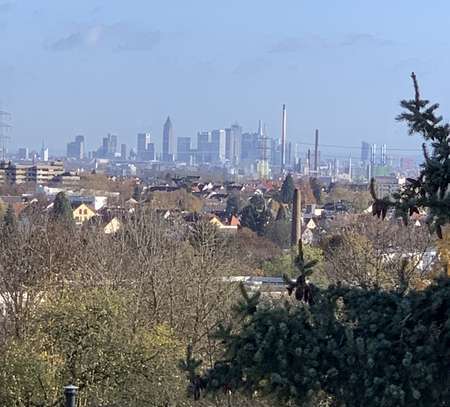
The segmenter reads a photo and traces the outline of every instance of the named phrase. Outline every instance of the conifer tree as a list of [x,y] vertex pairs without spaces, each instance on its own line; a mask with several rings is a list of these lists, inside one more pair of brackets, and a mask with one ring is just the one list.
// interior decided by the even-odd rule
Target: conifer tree
[[4,230],[8,231],[8,233],[14,232],[17,228],[17,219],[13,206],[9,204],[3,219],[3,226]]
[[276,219],[274,220],[279,221],[283,221],[288,219],[287,213],[286,209],[284,205],[280,205],[280,206],[277,212]]
[[133,189],[132,198],[138,202],[140,202],[142,193],[142,187],[138,184],[136,184]]
[[240,208],[240,204],[238,195],[234,194],[232,194],[228,196],[226,204],[226,211],[228,216],[235,215],[239,214],[238,213]]
[[283,182],[280,192],[280,201],[286,204],[290,204],[292,201],[294,193],[295,187],[293,179],[291,174],[288,174]]
[[241,213],[241,217],[240,221],[242,226],[249,228],[260,235],[263,235],[266,227],[269,223],[272,217],[270,211],[267,207],[266,202],[263,196],[258,194],[254,194],[250,199],[250,203],[242,209]]
[[322,191],[322,187],[321,183],[316,179],[318,178],[310,178],[310,186],[315,199],[318,204],[321,203]]
[[70,203],[64,192],[59,192],[56,196],[53,205],[52,213],[52,218],[58,221],[64,222],[73,223],[73,211]]
[[[397,117],[397,121],[406,122],[410,135],[420,134],[424,139],[423,148],[424,161],[421,166],[421,170],[418,178],[408,178],[405,186],[397,193],[390,197],[381,198],[376,196],[373,179],[371,183],[371,192],[375,201],[373,205],[373,214],[385,218],[388,208],[394,208],[398,216],[402,217],[406,224],[413,213],[418,213],[420,208],[427,210],[427,222],[432,230],[436,231],[437,235],[442,239],[442,227],[450,222],[450,192],[449,188],[450,178],[450,127],[448,123],[442,123],[443,117],[437,114],[438,104],[432,104],[427,100],[421,98],[416,75],[412,73],[415,95],[414,99],[401,101],[401,106],[406,110]],[[430,155],[429,146],[432,150]]]
[[[299,301],[266,301],[258,295],[243,294],[243,299],[235,310],[236,316],[229,326],[220,328],[218,335],[225,349],[212,368],[197,376],[190,374],[200,386],[203,393],[241,392],[250,398],[264,397],[275,401],[277,405],[306,406],[327,405],[353,407],[396,407],[400,406],[443,407],[450,405],[450,389],[448,379],[450,352],[450,279],[441,279],[422,290],[384,292],[379,289],[368,289],[332,285],[322,290],[307,282],[316,263],[304,261],[301,240],[295,262],[299,275],[294,281],[285,276],[288,293]],[[393,207],[406,219],[420,207],[428,209],[428,220],[439,236],[441,226],[450,223],[449,190],[450,164],[449,125],[440,125],[441,118],[434,115],[437,106],[421,99],[414,74],[415,100],[401,102],[408,112],[399,116],[399,120],[407,120],[411,133],[419,133],[432,142],[433,152],[431,157],[424,146],[425,161],[418,179],[409,180],[405,188],[391,198],[376,199],[373,214],[384,217],[389,207]],[[195,370],[201,366],[197,363],[185,363]],[[193,394],[198,398],[202,395],[198,392]]]

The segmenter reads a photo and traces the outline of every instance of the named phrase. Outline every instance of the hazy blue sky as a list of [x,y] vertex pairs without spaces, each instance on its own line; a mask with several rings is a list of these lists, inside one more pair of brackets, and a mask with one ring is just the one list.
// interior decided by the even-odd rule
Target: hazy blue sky
[[195,136],[198,130],[226,127],[236,120],[247,130],[256,129],[258,119],[266,120],[270,136],[279,136],[281,105],[286,102],[288,113],[288,138],[297,141],[312,142],[314,127],[321,129],[321,142],[331,144],[358,145],[362,139],[404,148],[414,148],[417,144],[393,119],[399,111],[398,100],[412,95],[409,73],[414,69],[418,74],[424,96],[441,102],[444,115],[450,108],[449,1],[387,0],[291,0],[277,1],[255,0],[127,0],[0,0],[0,99],[4,108],[13,114],[12,147],[22,146],[39,147],[42,139],[54,150],[65,150],[65,143],[78,134],[86,135],[89,149],[96,147],[107,132],[117,133],[122,141],[134,146],[137,132],[148,131],[159,141],[167,114],[171,116],[177,136]]

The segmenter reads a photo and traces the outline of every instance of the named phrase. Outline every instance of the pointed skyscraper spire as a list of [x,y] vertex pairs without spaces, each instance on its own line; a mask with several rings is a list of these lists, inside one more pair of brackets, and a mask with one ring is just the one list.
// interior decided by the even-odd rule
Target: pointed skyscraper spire
[[173,126],[171,121],[170,116],[168,116],[164,125],[163,130],[163,142],[162,161],[167,162],[171,162],[175,160],[175,140],[173,132]]

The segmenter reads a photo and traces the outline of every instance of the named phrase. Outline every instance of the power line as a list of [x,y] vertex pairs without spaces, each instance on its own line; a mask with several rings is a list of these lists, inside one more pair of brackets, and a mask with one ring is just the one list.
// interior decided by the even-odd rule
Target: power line
[[[322,147],[329,148],[336,148],[351,149],[355,149],[360,150],[362,146],[350,146],[336,145],[324,144],[320,144],[319,147],[322,148]],[[423,150],[419,149],[400,148],[398,147],[387,147],[387,150],[396,151],[405,151],[420,152]],[[299,142],[301,143],[297,143],[297,144],[310,146],[314,146],[314,143]]]

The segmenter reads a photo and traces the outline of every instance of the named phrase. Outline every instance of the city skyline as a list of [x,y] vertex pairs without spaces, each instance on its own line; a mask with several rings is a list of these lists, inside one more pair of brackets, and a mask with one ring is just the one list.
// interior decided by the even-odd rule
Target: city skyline
[[[149,131],[158,139],[167,114],[173,117],[178,137],[192,137],[202,128],[223,128],[237,120],[244,128],[249,128],[262,117],[272,138],[280,132],[279,108],[285,102],[289,109],[288,133],[292,141],[301,142],[314,128],[320,128],[322,142],[332,144],[334,140],[353,145],[363,138],[378,144],[395,139],[395,146],[418,147],[418,139],[406,137],[406,130],[394,121],[400,110],[399,101],[412,95],[409,77],[410,71],[417,71],[425,97],[441,102],[444,113],[450,108],[450,98],[445,90],[445,77],[449,62],[446,56],[438,68],[427,61],[446,53],[442,24],[450,6],[444,2],[434,2],[418,16],[413,13],[415,0],[406,8],[400,4],[384,1],[362,5],[355,0],[335,5],[289,1],[289,16],[275,5],[263,5],[252,0],[243,4],[234,0],[217,8],[203,1],[188,6],[178,0],[169,5],[135,1],[132,7],[121,2],[81,1],[69,5],[40,0],[31,7],[18,1],[0,2],[0,33],[5,40],[1,42],[0,82],[2,109],[12,112],[11,147],[17,148],[44,139],[51,149],[64,151],[64,141],[82,133],[88,141],[111,132],[118,135],[129,145],[138,132]],[[437,23],[429,41],[436,40],[430,49],[422,39],[427,29],[419,23],[425,17]],[[402,31],[399,27],[406,22],[410,30]],[[224,15],[232,15],[233,19],[218,18]],[[25,49],[18,44],[27,44]]]

